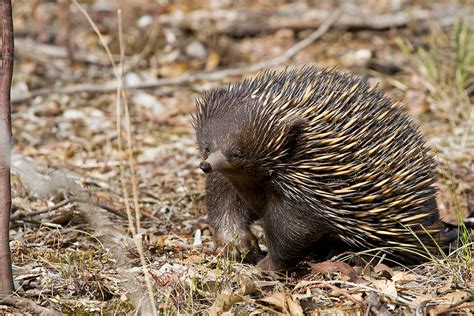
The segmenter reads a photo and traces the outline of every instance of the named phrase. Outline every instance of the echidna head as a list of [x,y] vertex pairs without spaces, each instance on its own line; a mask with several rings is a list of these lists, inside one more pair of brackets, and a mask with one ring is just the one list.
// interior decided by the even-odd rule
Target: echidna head
[[262,159],[260,152],[259,144],[252,140],[252,130],[245,118],[237,113],[228,113],[225,118],[213,119],[209,119],[205,121],[198,131],[198,143],[203,161],[199,165],[200,169],[206,173],[217,171],[230,176],[235,176],[247,174],[254,175],[258,172]]
[[219,89],[210,92],[197,102],[198,108],[193,124],[196,131],[199,148],[203,160],[199,166],[206,174],[215,171],[220,172],[229,177],[243,177],[262,178],[271,175],[275,170],[276,165],[282,166],[292,155],[299,141],[304,125],[303,121],[295,121],[290,119],[286,121],[276,120],[277,115],[272,115],[272,111],[261,104],[256,100],[242,99],[238,96],[229,95],[228,91]]

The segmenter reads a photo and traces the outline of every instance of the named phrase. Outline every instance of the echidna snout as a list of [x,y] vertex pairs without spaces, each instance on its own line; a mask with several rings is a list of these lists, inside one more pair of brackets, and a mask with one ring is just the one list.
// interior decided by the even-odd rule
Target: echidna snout
[[205,173],[207,174],[211,172],[212,172],[212,168],[211,164],[206,161],[201,161],[200,165],[199,163],[199,168]]
[[199,168],[205,173],[207,174],[212,172],[213,171],[224,171],[230,167],[230,165],[225,157],[220,150],[210,154],[207,159],[203,161],[199,164]]

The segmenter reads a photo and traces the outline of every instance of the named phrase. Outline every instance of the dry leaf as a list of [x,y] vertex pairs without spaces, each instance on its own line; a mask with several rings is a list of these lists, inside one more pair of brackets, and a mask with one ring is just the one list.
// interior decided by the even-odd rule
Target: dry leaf
[[280,292],[276,292],[271,295],[272,296],[267,296],[259,300],[275,306],[281,309],[282,312],[288,312],[288,311],[285,294]]
[[206,64],[206,70],[213,70],[217,68],[220,62],[220,56],[217,52],[213,51],[208,55],[208,56]]
[[397,296],[397,292],[394,281],[389,280],[373,280],[372,283],[375,287],[381,291],[386,295],[392,298],[398,297]]
[[455,291],[457,292],[452,292],[445,295],[440,298],[446,301],[451,305],[457,304],[458,303],[466,299],[470,295],[468,292],[464,291]]
[[250,278],[246,276],[240,276],[240,286],[239,293],[242,295],[247,295],[255,293],[257,288],[255,282]]
[[310,264],[313,273],[324,273],[339,272],[349,277],[349,281],[357,283],[364,283],[364,281],[358,276],[356,271],[352,267],[346,263],[339,261],[327,261],[323,262],[314,264]]
[[394,271],[389,267],[386,265],[382,263],[377,265],[374,268],[374,272],[378,274],[380,276],[386,278],[390,278],[394,275]]
[[162,65],[159,70],[158,73],[163,77],[173,77],[181,75],[187,71],[189,70],[190,66],[189,62],[178,62],[178,63],[166,65]]
[[209,310],[209,315],[211,316],[215,316],[220,315],[227,310],[232,307],[232,305],[243,300],[242,296],[234,294],[226,294],[220,293],[222,294],[218,294],[212,306]]
[[472,305],[468,304],[471,302],[473,298],[471,294],[465,291],[455,291],[457,292],[452,292],[445,295],[440,298],[448,302],[446,303],[442,303],[436,306],[431,312],[435,315],[442,315],[449,314],[449,315],[453,314],[454,310],[458,311],[456,314],[463,315],[465,314],[460,312],[460,311],[469,309],[469,307],[472,312]]
[[294,299],[293,295],[287,294],[287,298],[286,301],[288,306],[288,310],[291,316],[292,315],[296,315],[296,316],[300,315],[304,315],[299,301]]
[[407,282],[412,281],[417,279],[416,275],[412,273],[404,271],[396,271],[391,278],[392,281],[397,282]]

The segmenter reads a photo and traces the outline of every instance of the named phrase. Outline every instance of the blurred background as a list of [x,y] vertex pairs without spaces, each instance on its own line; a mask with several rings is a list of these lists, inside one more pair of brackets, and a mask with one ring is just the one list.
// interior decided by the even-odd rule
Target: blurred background
[[[454,224],[474,210],[474,36],[474,4],[470,1],[387,0],[347,1],[232,1],[88,0],[80,1],[14,0],[13,7],[16,48],[12,100],[12,117],[14,141],[14,162],[26,159],[49,175],[59,170],[87,189],[93,200],[125,215],[125,202],[119,174],[120,157],[117,153],[116,106],[117,73],[122,68],[125,97],[129,107],[145,246],[162,305],[162,310],[200,312],[212,305],[215,296],[189,291],[189,284],[181,280],[163,277],[182,273],[181,267],[205,260],[205,254],[192,252],[194,245],[212,244],[205,217],[203,176],[197,168],[199,162],[194,133],[190,123],[195,99],[203,90],[236,81],[267,66],[277,69],[311,64],[356,73],[378,87],[394,100],[402,102],[406,110],[418,123],[439,162],[439,192],[437,200],[442,218]],[[24,292],[51,307],[64,312],[91,311],[129,311],[134,300],[116,274],[116,262],[103,250],[98,250],[97,241],[76,231],[94,232],[90,217],[82,218],[80,208],[73,203],[65,203],[57,213],[25,218],[18,217],[12,222],[13,254],[16,277]],[[55,206],[68,197],[58,184],[37,190],[24,180],[25,168],[14,167],[14,212],[36,211]],[[113,225],[126,234],[127,220],[114,214]],[[315,30],[325,25],[319,37],[309,41]],[[125,247],[131,254],[130,265],[136,263],[133,251]],[[61,291],[61,303],[53,299]],[[162,268],[170,262],[180,265]],[[124,49],[121,60],[120,40]]]

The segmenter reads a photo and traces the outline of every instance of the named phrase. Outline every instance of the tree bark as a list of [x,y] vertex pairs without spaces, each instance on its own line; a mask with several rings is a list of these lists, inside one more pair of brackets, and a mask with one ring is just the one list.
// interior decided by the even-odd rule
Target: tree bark
[[1,15],[2,37],[2,66],[0,70],[0,296],[8,295],[12,292],[13,284],[11,260],[11,256],[9,244],[9,228],[11,208],[11,184],[10,173],[11,151],[11,140],[12,136],[11,127],[10,96],[11,83],[13,70],[13,61],[14,47],[13,32],[12,9],[11,0],[2,0],[0,11]]

